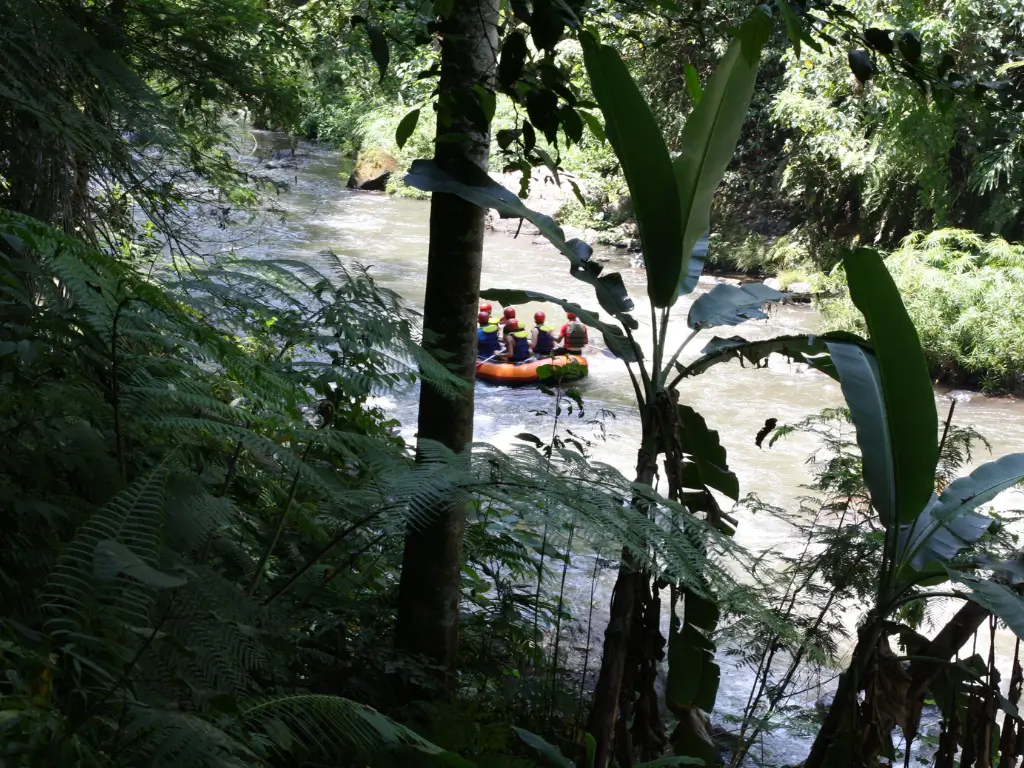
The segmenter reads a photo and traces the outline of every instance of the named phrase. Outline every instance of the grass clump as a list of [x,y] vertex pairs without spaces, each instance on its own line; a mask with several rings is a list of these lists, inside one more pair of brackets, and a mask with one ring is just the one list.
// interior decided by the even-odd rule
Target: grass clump
[[[1024,389],[1024,245],[1012,244],[998,237],[987,238],[970,230],[942,229],[930,233],[914,232],[885,260],[914,322],[935,378],[948,383],[978,387],[987,392],[1003,392]],[[822,306],[827,328],[864,332],[863,322],[845,290],[845,280],[839,267],[829,278],[829,288],[838,297]]]

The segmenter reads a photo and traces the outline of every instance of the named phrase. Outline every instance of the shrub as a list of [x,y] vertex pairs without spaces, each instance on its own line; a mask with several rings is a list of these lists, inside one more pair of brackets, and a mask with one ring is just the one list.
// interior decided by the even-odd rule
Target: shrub
[[[1024,318],[1020,312],[1024,304],[1024,245],[1011,244],[999,237],[987,238],[969,230],[943,229],[929,233],[915,232],[906,238],[899,249],[890,255],[886,262],[900,289],[917,329],[936,378],[952,383],[974,385],[991,392],[1017,389],[1024,385]],[[838,268],[829,278],[829,288],[839,296],[823,307],[827,328],[863,331],[861,317],[845,292],[845,281]]]

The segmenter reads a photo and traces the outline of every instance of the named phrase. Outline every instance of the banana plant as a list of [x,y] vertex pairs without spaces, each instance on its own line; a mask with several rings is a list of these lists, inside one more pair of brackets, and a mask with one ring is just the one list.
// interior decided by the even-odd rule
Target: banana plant
[[[766,286],[719,286],[696,299],[689,309],[687,340],[673,352],[667,348],[670,310],[682,296],[694,291],[706,260],[711,201],[733,155],[754,89],[762,46],[771,30],[770,18],[761,6],[741,26],[684,125],[681,154],[673,160],[648,104],[615,49],[600,42],[594,31],[579,31],[586,69],[605,123],[605,132],[619,160],[635,207],[651,308],[651,352],[648,360],[636,336],[640,326],[620,274],[605,274],[584,242],[566,237],[553,219],[528,209],[518,197],[483,174],[456,179],[427,160],[415,160],[405,182],[424,191],[455,194],[507,217],[528,219],[570,262],[570,275],[593,286],[598,304],[611,320],[554,296],[532,292],[487,290],[483,297],[503,302],[546,301],[578,314],[586,323],[601,330],[610,351],[627,363],[642,422],[636,481],[643,488],[652,485],[662,456],[671,498],[684,503],[695,516],[725,531],[733,530],[708,489],[715,488],[735,500],[740,492],[716,433],[666,385],[686,344],[705,328],[734,325],[764,315],[761,306],[782,296]],[[642,616],[651,624],[652,566],[645,553],[624,548],[611,606],[602,662],[588,727],[595,741],[594,765],[605,768],[611,759],[614,733],[629,739],[629,728],[616,729],[616,721],[633,722],[632,732],[643,734],[635,748],[642,759],[652,759],[665,745],[656,709],[619,707],[620,701],[652,701],[654,654],[637,662],[629,652],[632,632],[658,633],[657,626],[637,628]],[[686,723],[699,723],[699,710],[713,707],[718,682],[710,638],[717,616],[700,625],[676,623],[670,643],[669,691],[680,692],[669,704]],[[715,604],[713,584],[679,583],[687,602]],[[676,731],[677,754],[686,755],[695,734]],[[657,512],[638,499],[632,506],[636,513],[654,516]],[[704,683],[697,689],[679,677],[699,674]],[[658,574],[671,583],[681,580],[680,574]],[[623,696],[624,679],[637,688]],[[619,753],[633,754],[633,745],[625,744]],[[650,728],[636,722],[648,717]]]
[[[957,583],[963,588],[936,594],[970,600],[1003,619],[1018,636],[1024,637],[1024,600],[1004,582],[983,577],[984,571],[999,572],[999,566],[970,555],[996,521],[976,510],[1002,491],[1024,480],[1024,453],[1011,454],[984,465],[935,494],[935,479],[939,452],[937,411],[924,353],[898,291],[878,252],[861,248],[844,258],[844,266],[852,299],[865,318],[872,345],[850,338],[827,336],[806,347],[820,352],[822,344],[832,365],[818,365],[838,378],[855,426],[872,507],[884,531],[883,559],[879,566],[876,597],[860,626],[850,665],[841,677],[836,696],[805,764],[806,768],[869,764],[888,745],[893,727],[915,723],[915,719],[892,713],[919,711],[929,679],[915,674],[911,685],[889,684],[906,673],[889,650],[888,637],[898,631],[892,617],[901,606],[937,595],[921,591],[921,587]],[[945,658],[932,665],[937,670],[949,660]]]

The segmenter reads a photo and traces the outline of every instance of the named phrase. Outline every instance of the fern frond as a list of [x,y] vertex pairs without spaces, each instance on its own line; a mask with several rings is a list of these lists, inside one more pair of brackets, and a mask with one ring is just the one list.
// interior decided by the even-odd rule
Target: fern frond
[[367,706],[342,698],[323,695],[306,694],[257,700],[240,706],[240,719],[247,727],[264,729],[271,736],[280,753],[288,753],[287,740],[280,738],[282,728],[294,742],[300,743],[314,754],[329,755],[348,752],[353,749],[363,756],[398,747],[412,747],[430,754],[441,754],[443,750],[406,727]]
[[167,468],[161,465],[145,477],[141,478],[115,496],[109,503],[95,513],[81,526],[58,559],[44,591],[44,610],[52,616],[46,623],[48,631],[57,634],[78,631],[85,625],[109,612],[126,626],[148,627],[150,611],[154,600],[154,591],[137,582],[120,579],[98,584],[95,575],[95,554],[100,541],[111,540],[124,545],[149,566],[157,567],[161,550],[162,514]]

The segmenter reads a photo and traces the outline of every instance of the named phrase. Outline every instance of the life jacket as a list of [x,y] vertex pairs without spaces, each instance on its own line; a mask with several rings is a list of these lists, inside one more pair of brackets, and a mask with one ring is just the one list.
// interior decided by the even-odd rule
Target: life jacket
[[512,348],[512,361],[517,362],[524,361],[530,357],[529,342],[529,333],[524,330],[510,333]]
[[540,355],[547,355],[553,350],[554,346],[553,327],[548,325],[537,325],[538,334],[534,349],[534,353]]
[[478,348],[477,353],[479,357],[484,358],[493,356],[497,351],[499,347],[499,343],[498,326],[494,324],[489,324],[478,329]]
[[567,350],[575,352],[580,352],[588,340],[586,326],[578,320],[570,321],[564,343],[564,345]]

